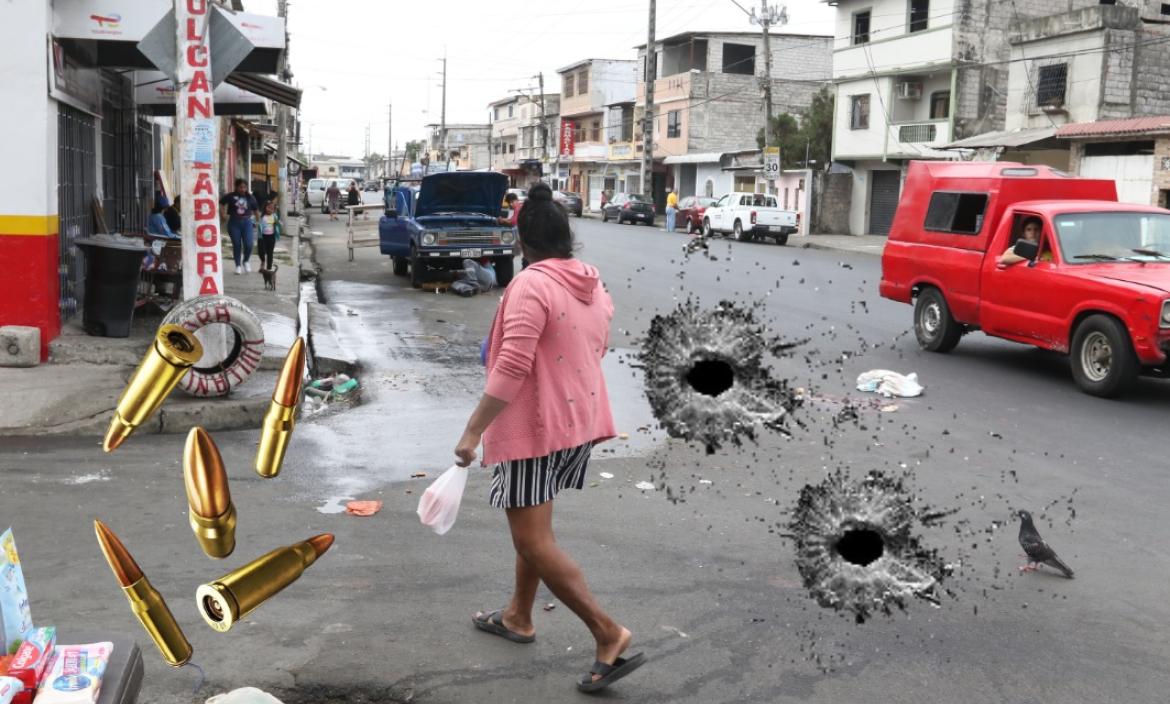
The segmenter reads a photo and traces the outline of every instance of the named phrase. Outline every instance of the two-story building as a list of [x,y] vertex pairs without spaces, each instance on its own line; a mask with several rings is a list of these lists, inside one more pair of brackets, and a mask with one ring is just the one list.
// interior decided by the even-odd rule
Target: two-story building
[[[521,94],[489,103],[491,118],[491,147],[489,157],[489,168],[508,174],[515,186],[524,188],[543,178],[555,187],[559,187],[556,170],[557,119],[559,114],[560,98],[559,94],[531,95]],[[567,164],[565,177],[567,181]]]
[[425,126],[431,131],[428,143],[428,162],[433,165],[446,164],[450,170],[468,171],[488,168],[489,157],[488,143],[491,129],[490,124],[456,124],[450,123],[444,126],[432,123]]
[[[774,116],[787,112],[796,115],[808,107],[814,94],[831,81],[830,63],[832,36],[771,33],[770,37],[771,73],[768,77],[761,33],[751,32],[687,32],[665,38],[655,44],[657,77],[654,88],[653,153],[655,164],[654,201],[664,204],[666,187],[674,188],[681,196],[705,193],[707,184],[697,176],[704,165],[715,166],[730,153],[758,150],[757,136],[765,124],[763,80],[770,82]],[[645,107],[645,81],[638,80],[633,150],[640,160],[642,144],[641,110]],[[639,66],[644,66],[647,52],[644,44],[639,47]]]
[[[853,174],[849,229],[852,234],[887,234],[898,201],[906,162],[913,159],[957,159],[965,152],[944,147],[1015,149],[1050,138],[1053,134],[1024,134],[1005,128],[1004,118],[1012,59],[1009,38],[1018,24],[1075,5],[1097,4],[1097,0],[1015,0],[1011,2],[967,3],[956,0],[824,0],[836,8],[833,56],[833,78],[836,88],[833,160]],[[976,135],[988,136],[966,143],[962,140]]]
[[1170,205],[1170,158],[1170,75],[1170,5],[1146,3],[1136,7],[1110,4],[1088,4],[1078,9],[1018,23],[1010,36],[1011,58],[1005,122],[1007,129],[1051,133],[1066,151],[1066,169],[1081,176],[1116,180],[1120,200],[1136,203]]
[[[633,125],[633,108],[637,62],[630,60],[586,59],[558,69],[562,84],[560,99],[560,122],[562,131],[568,131],[570,138],[557,140],[557,177],[564,189],[581,195],[586,209],[599,209],[602,190],[640,192],[635,174],[637,167],[632,153],[626,154],[619,148],[616,154],[611,154],[611,144],[624,137],[623,124]],[[626,180],[631,177],[635,179],[632,183]]]

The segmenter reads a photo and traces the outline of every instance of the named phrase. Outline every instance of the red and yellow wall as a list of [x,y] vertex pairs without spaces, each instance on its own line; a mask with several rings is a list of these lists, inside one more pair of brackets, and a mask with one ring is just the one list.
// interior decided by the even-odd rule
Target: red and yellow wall
[[0,260],[3,264],[3,274],[0,278],[0,325],[20,325],[38,327],[41,331],[41,360],[47,359],[49,342],[60,333],[58,260],[59,262],[58,215],[41,216],[0,214]]

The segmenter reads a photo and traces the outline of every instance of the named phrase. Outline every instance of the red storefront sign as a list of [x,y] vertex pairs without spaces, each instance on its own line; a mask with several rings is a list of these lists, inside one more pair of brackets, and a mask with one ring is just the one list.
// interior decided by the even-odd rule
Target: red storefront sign
[[572,156],[574,153],[575,143],[574,139],[575,125],[574,121],[562,120],[560,134],[560,149],[559,151],[561,156]]

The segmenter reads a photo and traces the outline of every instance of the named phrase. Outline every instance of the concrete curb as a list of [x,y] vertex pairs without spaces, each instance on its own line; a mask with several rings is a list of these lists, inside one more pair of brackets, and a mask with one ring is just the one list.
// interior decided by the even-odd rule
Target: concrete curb
[[[135,431],[135,436],[159,434],[185,433],[197,425],[209,431],[252,429],[259,428],[272,400],[264,395],[237,400],[216,400],[205,402],[194,401],[176,404],[164,404],[147,422]],[[23,428],[0,428],[0,438],[59,436],[86,436],[103,437],[108,427],[115,408],[111,409],[87,418],[58,425]]]

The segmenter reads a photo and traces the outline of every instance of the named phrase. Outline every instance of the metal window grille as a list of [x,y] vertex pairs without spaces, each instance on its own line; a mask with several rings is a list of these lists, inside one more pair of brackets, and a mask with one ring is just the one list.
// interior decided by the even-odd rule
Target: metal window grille
[[589,74],[587,69],[578,74],[577,89],[577,93],[580,95],[584,95],[588,94],[589,88]]
[[80,303],[81,281],[80,258],[74,243],[77,238],[91,236],[94,230],[90,204],[96,190],[96,146],[94,117],[60,103],[58,114],[58,137],[59,285],[59,309],[62,322],[76,316]]
[[909,14],[909,32],[925,31],[928,27],[929,5],[929,0],[911,0]]
[[668,121],[667,138],[677,138],[681,136],[681,118],[680,111],[670,111],[668,114]]
[[1037,106],[1062,106],[1065,101],[1067,72],[1067,63],[1060,63],[1039,67],[1036,91]]
[[899,141],[905,143],[915,143],[930,142],[934,140],[936,136],[936,125],[932,124],[916,124],[901,126],[899,130]]
[[132,90],[126,77],[109,71],[103,71],[103,103],[101,127],[103,204],[107,225],[111,231],[127,234],[144,232],[152,200],[153,182],[151,167],[153,162],[152,125],[148,118],[137,114],[132,98]]
[[858,13],[853,16],[853,45],[862,44],[870,42],[870,22],[871,14],[869,10]]

